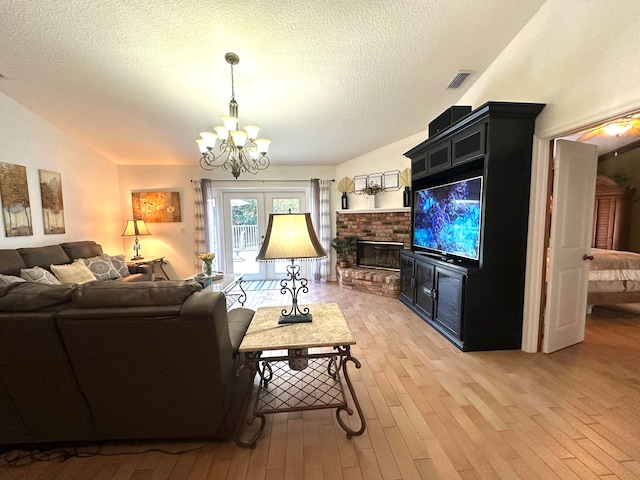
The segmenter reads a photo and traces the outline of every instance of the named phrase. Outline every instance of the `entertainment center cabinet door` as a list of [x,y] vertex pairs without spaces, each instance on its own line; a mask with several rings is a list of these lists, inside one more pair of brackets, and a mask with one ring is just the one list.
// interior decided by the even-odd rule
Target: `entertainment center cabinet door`
[[434,291],[435,267],[432,263],[416,260],[415,267],[415,283],[416,287],[415,294],[415,304],[422,313],[426,315],[430,319],[432,319],[434,306]]
[[486,150],[485,145],[487,123],[482,123],[468,128],[455,135],[452,141],[452,165],[456,165],[473,160],[484,155]]
[[463,340],[461,335],[462,301],[465,275],[440,267],[435,267],[436,308],[433,317],[433,321],[439,324],[448,331],[451,335],[460,340]]
[[414,269],[415,261],[412,257],[408,256],[401,252],[400,257],[400,267],[401,271],[400,276],[400,294],[407,299],[410,303],[414,303],[415,282],[414,275]]

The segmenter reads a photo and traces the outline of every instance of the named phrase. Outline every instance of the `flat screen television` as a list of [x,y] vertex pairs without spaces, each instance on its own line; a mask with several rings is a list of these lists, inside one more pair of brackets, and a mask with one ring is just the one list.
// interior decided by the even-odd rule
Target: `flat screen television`
[[452,256],[475,260],[479,260],[480,254],[481,221],[482,205],[482,177],[478,176],[454,182],[421,189],[415,192],[414,205],[413,244],[416,248],[446,256]]

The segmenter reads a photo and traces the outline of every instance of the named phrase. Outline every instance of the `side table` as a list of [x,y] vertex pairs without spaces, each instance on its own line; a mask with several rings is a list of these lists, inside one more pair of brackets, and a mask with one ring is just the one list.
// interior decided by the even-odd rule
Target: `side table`
[[[245,360],[236,375],[246,368],[259,375],[258,388],[247,424],[251,425],[258,419],[260,423],[249,440],[241,440],[242,429],[238,428],[235,441],[240,446],[253,448],[265,427],[265,414],[331,408],[335,408],[337,421],[350,439],[365,432],[365,419],[348,374],[347,365],[352,362],[359,369],[361,364],[351,353],[350,347],[356,343],[338,303],[307,305],[313,317],[312,323],[277,324],[283,307],[262,307],[258,308],[238,350],[245,355]],[[359,418],[360,428],[354,431],[343,418],[342,411],[350,416],[354,413],[347,401],[343,380],[347,387]]]
[[[127,261],[127,266],[147,265],[151,266],[154,277],[154,280],[166,280],[170,279],[163,267],[167,264],[164,257],[156,257],[152,258],[145,258]],[[156,277],[157,272],[155,267],[158,267],[162,273],[162,276]]]

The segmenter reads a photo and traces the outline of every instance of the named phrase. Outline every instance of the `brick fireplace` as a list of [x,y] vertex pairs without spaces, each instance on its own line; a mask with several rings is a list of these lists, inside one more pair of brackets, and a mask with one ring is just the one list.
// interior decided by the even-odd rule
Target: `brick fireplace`
[[[336,237],[343,238],[350,236],[358,236],[361,241],[402,243],[405,249],[410,249],[411,218],[409,209],[392,210],[388,209],[379,209],[379,211],[343,211],[337,212],[336,221]],[[400,291],[399,271],[375,269],[355,266],[356,262],[356,256],[353,252],[349,260],[351,266],[345,268],[337,266],[336,270],[341,287],[392,297],[398,296]]]

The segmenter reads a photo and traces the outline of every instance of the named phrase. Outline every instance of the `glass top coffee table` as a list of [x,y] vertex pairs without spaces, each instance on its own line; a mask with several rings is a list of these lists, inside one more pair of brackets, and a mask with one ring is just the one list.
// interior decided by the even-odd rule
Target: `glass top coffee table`
[[[349,361],[360,369],[361,363],[352,356],[350,347],[356,343],[339,305],[334,303],[307,305],[313,317],[312,323],[277,324],[282,310],[290,307],[262,307],[258,308],[238,350],[245,355],[245,362],[236,375],[246,368],[259,375],[258,389],[247,424],[251,426],[256,419],[260,422],[249,440],[241,440],[242,428],[237,432],[236,441],[240,446],[253,448],[265,427],[265,414],[328,408],[336,408],[336,419],[349,437],[361,435],[365,429],[365,420],[347,371]],[[360,428],[354,431],[342,417],[342,411],[353,416],[353,411],[348,404],[343,382],[347,387],[360,419]]]
[[[203,290],[207,291],[224,293],[227,299],[227,309],[237,301],[243,306],[247,299],[246,293],[243,288],[242,284],[244,280],[243,278],[244,274],[221,274],[210,277],[206,277],[201,275],[192,275],[185,280],[196,280],[203,286]],[[239,288],[239,292],[233,289]]]

